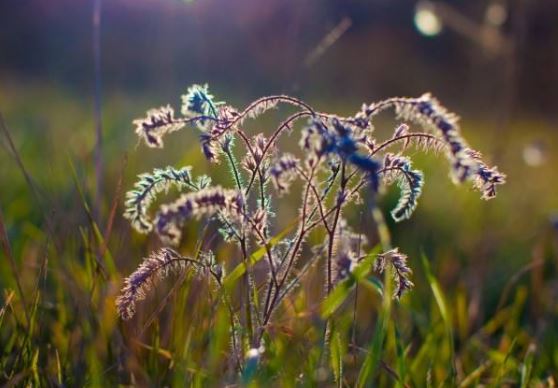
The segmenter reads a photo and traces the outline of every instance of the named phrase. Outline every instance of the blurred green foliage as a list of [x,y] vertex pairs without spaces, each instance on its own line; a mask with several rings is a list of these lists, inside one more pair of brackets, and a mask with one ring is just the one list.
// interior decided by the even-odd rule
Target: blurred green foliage
[[[113,94],[104,99],[105,138],[103,152],[106,169],[100,224],[95,224],[86,209],[91,206],[95,188],[92,151],[94,142],[91,100],[47,84],[9,84],[0,93],[1,112],[30,181],[26,180],[2,131],[0,155],[0,220],[5,228],[0,255],[0,381],[18,385],[76,386],[137,385],[207,386],[241,383],[252,386],[355,385],[362,365],[374,357],[380,364],[363,383],[385,386],[503,386],[551,386],[558,377],[558,283],[556,279],[558,259],[556,174],[558,135],[541,122],[527,120],[502,127],[467,115],[461,123],[470,143],[481,150],[509,176],[496,200],[484,203],[473,190],[454,187],[447,178],[447,167],[437,157],[417,155],[414,163],[425,172],[426,184],[415,216],[399,225],[389,224],[394,243],[409,255],[416,289],[385,311],[376,288],[359,286],[357,291],[346,295],[332,314],[334,324],[326,366],[322,364],[323,307],[320,303],[323,271],[315,267],[298,291],[285,302],[266,339],[261,362],[241,381],[228,355],[230,318],[203,281],[186,275],[158,287],[129,323],[119,321],[113,304],[124,277],[157,245],[156,239],[135,234],[121,216],[124,191],[130,188],[137,173],[165,165],[193,165],[195,173],[212,173],[209,165],[203,160],[194,133],[176,133],[163,152],[138,146],[130,122],[155,103],[146,96]],[[203,233],[215,233],[201,222],[187,224],[181,252],[192,253]],[[365,209],[353,208],[346,217],[362,220],[371,242],[379,240],[371,215]],[[318,107],[342,114],[355,111],[355,106],[334,100],[310,101]],[[537,167],[526,164],[524,155],[526,147],[543,143],[544,159]],[[230,270],[239,262],[229,247],[219,243],[216,257]],[[285,202],[278,218],[286,227],[297,211]],[[397,196],[394,191],[381,203],[386,212],[393,207]],[[394,123],[386,120],[377,125],[377,131],[391,132]],[[19,293],[9,257],[14,259],[23,295]],[[380,328],[386,341],[377,341]],[[227,185],[226,177],[214,177]]]

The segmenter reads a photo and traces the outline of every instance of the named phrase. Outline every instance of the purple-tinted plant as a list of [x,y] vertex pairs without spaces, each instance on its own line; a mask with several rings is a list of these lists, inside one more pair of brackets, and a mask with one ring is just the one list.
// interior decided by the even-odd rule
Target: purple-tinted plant
[[[135,120],[136,132],[149,147],[162,148],[164,136],[188,125],[198,127],[202,153],[211,162],[227,161],[233,182],[231,187],[212,186],[209,176],[192,177],[191,167],[158,169],[140,176],[132,191],[127,193],[125,216],[139,233],[154,232],[166,246],[179,246],[182,228],[187,220],[208,217],[218,221],[225,241],[236,245],[241,264],[228,277],[211,252],[205,252],[202,258],[187,258],[168,247],[151,254],[127,280],[116,305],[121,316],[125,320],[133,316],[137,302],[142,299],[155,283],[171,273],[180,273],[189,269],[210,275],[213,284],[220,290],[235,322],[241,322],[227,291],[234,280],[243,275],[248,290],[242,303],[246,313],[243,322],[247,330],[249,347],[259,349],[261,339],[281,302],[302,280],[309,268],[323,260],[325,275],[325,295],[330,294],[336,283],[348,278],[364,262],[363,247],[367,240],[361,231],[354,232],[342,215],[348,203],[359,204],[365,195],[369,204],[374,204],[376,195],[387,185],[397,184],[401,191],[398,205],[390,212],[396,222],[410,218],[417,205],[423,185],[423,174],[412,166],[411,160],[403,154],[412,146],[427,151],[443,151],[449,161],[452,180],[457,183],[471,181],[486,200],[495,197],[497,186],[505,182],[505,175],[483,163],[479,152],[472,149],[461,136],[455,115],[448,112],[429,93],[417,98],[393,98],[363,106],[354,116],[344,117],[318,111],[299,99],[283,95],[262,97],[240,111],[223,102],[217,102],[205,86],[193,85],[182,98],[181,116],[177,118],[171,106],[149,110],[145,118]],[[372,268],[378,273],[392,273],[395,283],[393,297],[399,298],[413,286],[406,257],[394,248],[378,255]],[[287,229],[274,238],[275,227],[274,200],[288,191],[296,180],[301,186],[301,199],[295,232],[289,234]],[[297,109],[270,133],[250,135],[244,128],[245,120],[254,119],[280,104],[287,104]],[[398,118],[421,128],[416,132],[407,124],[400,124],[386,141],[377,141],[372,123],[376,114],[393,107]],[[295,123],[306,120],[300,135],[299,150],[281,151],[277,142],[283,135],[292,133]],[[184,192],[175,202],[163,205],[152,217],[148,211],[158,194],[168,190],[172,185]],[[313,255],[302,255],[309,233],[320,227],[326,233],[325,243],[312,249]],[[265,259],[265,279],[257,279],[252,268],[260,258]],[[233,345],[241,343],[233,329]],[[238,143],[243,151],[234,153]],[[244,155],[238,162],[235,154]]]

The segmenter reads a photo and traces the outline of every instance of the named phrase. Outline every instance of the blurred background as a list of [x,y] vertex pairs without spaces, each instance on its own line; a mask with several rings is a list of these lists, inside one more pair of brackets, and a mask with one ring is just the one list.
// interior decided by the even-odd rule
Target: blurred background
[[[325,0],[121,0],[101,1],[99,33],[100,55],[95,68],[93,16],[96,1],[52,0],[3,0],[0,4],[0,110],[6,129],[0,137],[0,210],[11,252],[26,292],[42,284],[46,293],[40,309],[54,322],[61,322],[56,303],[65,303],[73,311],[82,311],[63,290],[86,295],[78,283],[85,258],[88,215],[83,205],[97,203],[98,213],[94,215],[103,231],[111,223],[109,246],[118,270],[128,274],[156,242],[134,234],[122,219],[122,190],[129,190],[137,174],[159,166],[192,164],[200,172],[212,171],[198,152],[196,134],[187,130],[173,136],[164,152],[138,145],[131,122],[150,108],[168,104],[179,107],[179,96],[193,83],[208,83],[216,98],[240,107],[263,95],[287,93],[301,98],[321,111],[352,115],[362,104],[394,96],[417,96],[430,91],[450,110],[460,115],[463,133],[470,143],[509,176],[496,199],[485,203],[470,187],[456,187],[449,181],[446,161],[417,152],[415,164],[425,172],[426,185],[417,210],[412,219],[390,227],[396,245],[409,255],[417,290],[405,303],[420,329],[406,331],[407,338],[421,342],[421,322],[428,319],[432,298],[418,260],[425,251],[451,305],[462,306],[454,312],[457,349],[466,349],[472,337],[496,316],[503,322],[513,315],[497,316],[502,307],[512,303],[515,327],[496,326],[482,341],[506,355],[513,341],[519,360],[535,345],[536,371],[543,380],[558,368],[558,282],[556,278],[558,239],[558,2],[549,0],[465,0],[443,1]],[[107,324],[85,329],[77,322],[48,326],[37,337],[52,335],[69,358],[76,341],[94,340],[98,329],[109,339],[116,324],[111,300],[120,283],[108,285]],[[0,282],[2,306],[7,305],[9,290],[17,289],[6,249],[0,253]],[[100,102],[102,135],[102,185],[95,179],[96,92]],[[388,137],[395,123],[388,114],[377,123],[378,132]],[[103,369],[118,357],[106,349],[97,352]],[[386,211],[394,206],[398,192],[390,191],[384,200]],[[47,266],[56,276],[37,280]],[[373,318],[362,319],[362,333],[366,333]],[[83,195],[81,199],[71,173],[73,167]],[[0,339],[12,338],[4,325]],[[76,351],[80,361],[94,356]],[[53,249],[46,264],[42,258]]]

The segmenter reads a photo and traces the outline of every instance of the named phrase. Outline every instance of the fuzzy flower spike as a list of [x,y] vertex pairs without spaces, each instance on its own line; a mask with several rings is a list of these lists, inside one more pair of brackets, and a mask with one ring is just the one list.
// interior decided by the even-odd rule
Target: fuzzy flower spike
[[[318,111],[298,98],[282,95],[264,96],[239,109],[215,100],[207,85],[193,85],[186,90],[179,115],[169,106],[148,110],[145,117],[134,121],[136,133],[150,148],[162,148],[164,137],[187,126],[197,129],[203,155],[211,162],[227,161],[213,168],[227,168],[229,179],[218,173],[222,185],[212,185],[210,177],[203,175],[195,178],[190,167],[174,168],[170,166],[140,175],[138,181],[126,196],[124,215],[138,232],[155,234],[163,245],[180,247],[184,225],[206,218],[210,229],[216,227],[221,234],[215,233],[210,245],[234,244],[233,249],[221,250],[231,255],[237,268],[230,273],[243,281],[243,292],[220,292],[228,310],[234,305],[246,307],[246,316],[239,320],[233,308],[232,347],[244,343],[257,343],[271,326],[274,314],[284,299],[304,281],[305,273],[322,264],[325,275],[324,297],[357,270],[364,263],[366,237],[345,219],[345,210],[350,205],[371,205],[370,195],[381,195],[383,187],[396,184],[400,191],[400,199],[390,215],[397,222],[409,219],[418,206],[424,184],[424,174],[415,167],[411,158],[416,150],[433,153],[444,152],[450,164],[451,178],[456,183],[472,182],[484,199],[495,198],[498,186],[505,183],[505,175],[485,162],[479,152],[471,148],[461,134],[457,116],[449,112],[429,93],[416,98],[392,98],[364,105],[356,115],[345,117]],[[213,252],[199,252],[195,259],[190,259],[169,248],[162,248],[149,255],[125,281],[117,303],[118,312],[123,319],[132,318],[139,301],[143,300],[155,285],[171,274],[182,274],[188,269],[212,275],[217,287],[235,285],[223,276],[229,264],[222,264]],[[393,298],[400,299],[413,287],[412,272],[405,254],[395,248],[377,256],[373,268],[379,274],[392,273],[395,286]],[[253,120],[285,104],[295,110],[275,127],[259,133],[249,133],[244,126],[246,120]],[[416,125],[417,130],[401,122],[388,139],[382,140],[375,136],[373,119],[388,108],[394,110],[398,119]],[[298,215],[290,229],[278,224],[276,198],[288,194],[289,204],[298,195]],[[179,194],[168,203],[158,204],[159,194],[170,193],[171,188]],[[314,246],[309,238],[316,228],[322,231],[325,239]],[[285,134],[298,137],[298,147],[284,147]],[[237,330],[241,323],[250,326],[250,330]],[[149,210],[156,205],[159,209],[151,216]],[[246,338],[244,333],[256,333],[253,338]],[[244,354],[238,348],[231,354]]]
[[457,115],[449,112],[433,97],[428,93],[418,98],[394,98],[364,106],[362,110],[356,116],[362,120],[369,120],[382,111],[389,108],[394,108],[398,117],[404,120],[417,123],[433,133],[446,145],[447,155],[451,165],[451,175],[454,182],[460,183],[470,180],[474,182],[474,187],[482,191],[482,199],[490,199],[496,196],[496,186],[505,183],[505,174],[500,173],[496,167],[490,168],[482,162],[480,153],[470,148],[460,133]]

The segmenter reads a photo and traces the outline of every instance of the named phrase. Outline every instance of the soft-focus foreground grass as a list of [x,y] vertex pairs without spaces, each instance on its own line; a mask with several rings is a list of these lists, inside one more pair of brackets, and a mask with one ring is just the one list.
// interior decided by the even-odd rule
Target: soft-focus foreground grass
[[[558,199],[556,195],[557,135],[543,123],[531,121],[516,122],[496,133],[494,124],[466,116],[461,123],[468,139],[508,173],[508,181],[494,201],[484,202],[469,188],[455,187],[448,181],[445,160],[417,155],[416,165],[424,170],[427,183],[416,214],[407,222],[390,226],[394,244],[409,255],[416,289],[393,306],[382,353],[372,354],[381,301],[375,292],[360,286],[355,311],[354,292],[334,315],[335,325],[327,363],[320,365],[324,324],[320,317],[321,268],[317,267],[277,314],[259,368],[243,380],[234,374],[228,356],[229,317],[203,279],[175,278],[155,290],[129,324],[119,321],[113,304],[123,280],[158,243],[156,239],[135,234],[121,217],[123,192],[130,188],[136,174],[155,167],[193,165],[197,173],[210,172],[190,129],[174,135],[164,151],[154,151],[137,144],[130,121],[150,107],[170,101],[115,95],[105,98],[104,191],[98,234],[86,208],[93,206],[94,178],[91,161],[94,138],[91,101],[50,87],[14,85],[0,91],[0,108],[19,156],[13,154],[2,132],[0,156],[0,206],[2,226],[0,262],[0,381],[14,385],[91,386],[122,384],[149,385],[181,385],[186,381],[198,386],[232,383],[290,385],[334,384],[340,375],[342,385],[353,385],[365,359],[378,356],[381,361],[368,383],[383,386],[478,386],[537,386],[552,385],[558,369],[558,341],[557,222]],[[191,254],[200,238],[214,235],[214,225],[190,223],[181,252]],[[346,214],[353,222],[360,223],[374,246],[378,237],[370,214],[358,208]],[[208,243],[208,248],[217,246],[217,257],[229,270],[238,262],[233,250],[222,244]],[[525,148],[542,151],[539,166],[528,166],[523,156]],[[354,107],[315,102],[316,107],[341,113],[354,111]],[[279,214],[284,225],[296,215],[296,208],[286,203]],[[390,192],[382,203],[386,211],[394,205],[397,192]],[[226,177],[215,177],[226,185]],[[17,163],[18,156],[26,172]]]

